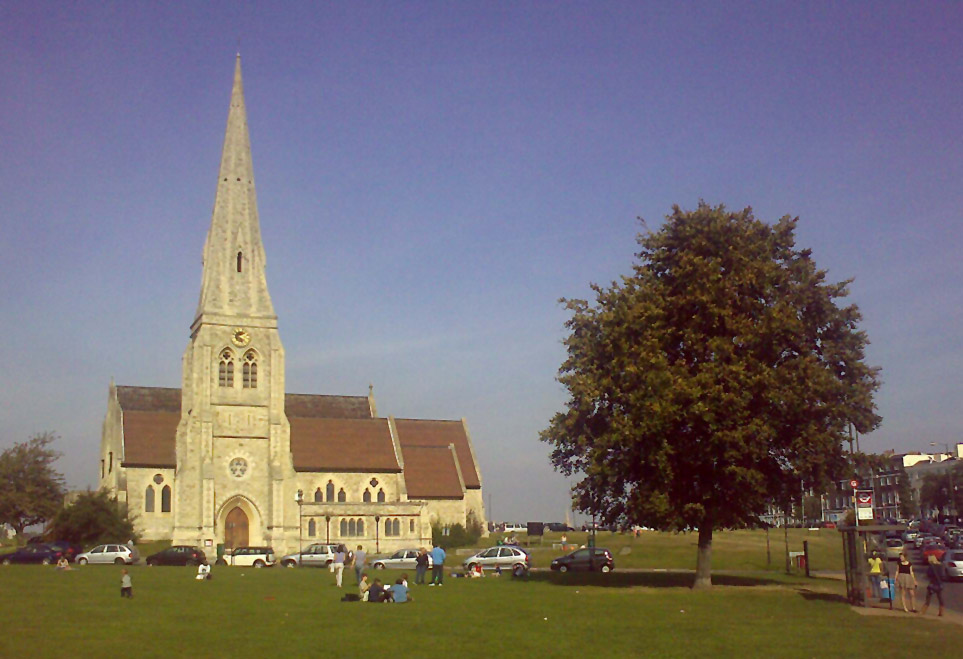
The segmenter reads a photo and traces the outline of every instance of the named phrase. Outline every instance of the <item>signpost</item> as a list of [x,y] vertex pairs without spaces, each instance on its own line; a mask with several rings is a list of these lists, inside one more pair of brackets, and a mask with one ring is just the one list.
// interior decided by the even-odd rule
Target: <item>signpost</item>
[[865,491],[858,491],[856,494],[857,519],[870,520],[874,519],[873,512],[873,493],[870,489]]
[[853,478],[849,483],[853,490],[854,519],[854,525],[858,527],[859,516],[858,512],[856,499],[857,489],[859,485],[859,481]]

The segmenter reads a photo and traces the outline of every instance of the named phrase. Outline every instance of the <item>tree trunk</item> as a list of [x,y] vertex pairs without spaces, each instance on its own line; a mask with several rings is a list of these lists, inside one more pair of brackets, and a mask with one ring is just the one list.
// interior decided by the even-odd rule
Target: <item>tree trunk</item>
[[693,585],[693,589],[706,589],[711,588],[711,550],[713,527],[712,523],[705,519],[699,529],[698,551],[696,571],[695,579]]

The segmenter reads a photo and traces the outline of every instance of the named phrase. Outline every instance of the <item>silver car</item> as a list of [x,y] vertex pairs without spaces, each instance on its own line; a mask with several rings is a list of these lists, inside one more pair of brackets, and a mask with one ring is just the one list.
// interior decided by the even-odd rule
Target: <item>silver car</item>
[[78,565],[93,564],[125,564],[129,565],[138,562],[140,558],[136,549],[126,545],[112,544],[104,544],[93,548],[76,556],[75,561]]
[[943,556],[942,562],[944,573],[946,580],[952,581],[956,580],[963,579],[963,551],[959,550],[947,550]]
[[281,558],[280,562],[282,566],[291,568],[300,566],[307,567],[325,567],[332,563],[336,553],[339,549],[347,554],[347,550],[343,544],[314,543],[300,552],[287,555]]
[[[396,552],[390,557],[375,560],[371,565],[376,569],[407,569],[414,570],[416,567],[416,561],[419,551],[416,549],[403,549]],[[428,555],[428,566],[432,567],[432,562],[430,552]]]
[[494,569],[499,566],[503,569],[514,570],[515,566],[520,566],[527,571],[531,566],[530,557],[526,551],[514,546],[501,546],[483,550],[468,558],[463,563],[464,568],[469,571],[473,570],[476,565],[480,566],[484,569]]

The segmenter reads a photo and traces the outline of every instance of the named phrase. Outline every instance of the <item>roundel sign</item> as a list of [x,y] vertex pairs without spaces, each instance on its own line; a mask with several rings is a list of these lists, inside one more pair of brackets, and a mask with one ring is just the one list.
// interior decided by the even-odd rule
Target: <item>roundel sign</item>
[[855,489],[859,486],[859,481],[854,479],[849,482],[849,483],[852,488]]
[[871,505],[872,499],[872,492],[860,492],[857,496],[857,500],[858,504],[862,506],[866,506]]

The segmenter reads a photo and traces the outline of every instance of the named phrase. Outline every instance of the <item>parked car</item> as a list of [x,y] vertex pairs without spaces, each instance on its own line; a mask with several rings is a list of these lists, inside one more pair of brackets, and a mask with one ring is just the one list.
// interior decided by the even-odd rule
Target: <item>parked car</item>
[[935,536],[925,532],[921,532],[914,540],[914,545],[916,549],[922,548],[923,544],[928,541],[929,538],[935,539]]
[[69,562],[73,562],[76,556],[83,551],[83,547],[78,544],[65,541],[53,541],[44,543],[53,549],[54,549],[63,553]]
[[830,529],[835,529],[837,526],[835,522],[831,521],[823,521],[820,526],[823,528]]
[[40,564],[47,565],[58,562],[64,553],[46,543],[40,543],[38,544],[29,544],[11,553],[0,555],[0,561],[3,565],[18,564]]
[[273,566],[276,562],[274,551],[272,547],[237,547],[217,560],[215,564],[220,565],[240,566],[260,568]]
[[[418,553],[418,549],[403,549],[396,552],[389,557],[375,560],[371,565],[376,569],[408,569],[413,570],[416,566],[416,560]],[[428,566],[431,567],[433,563],[430,552],[428,555]]]
[[300,552],[293,553],[282,557],[280,562],[282,566],[291,568],[300,566],[309,567],[325,567],[333,562],[335,553],[340,550],[347,555],[347,550],[344,544],[316,543],[309,546]]
[[140,558],[137,550],[126,545],[112,544],[105,544],[96,546],[85,552],[79,553],[76,557],[76,562],[81,565],[89,564],[133,564],[139,561]]
[[525,550],[514,546],[494,547],[480,551],[464,560],[463,567],[470,572],[477,565],[485,569],[494,569],[498,567],[514,571],[517,566],[527,571],[531,566],[530,556]]
[[606,573],[614,569],[614,558],[608,549],[596,547],[580,549],[567,555],[554,559],[549,567],[560,572],[577,571],[590,571],[595,570]]
[[545,529],[552,532],[568,532],[576,530],[566,524],[557,522],[553,522],[545,524]]
[[518,523],[505,523],[503,531],[505,533],[527,533],[528,528],[527,525]]
[[194,566],[206,561],[206,556],[203,550],[197,547],[177,545],[163,550],[147,557],[145,562],[148,566],[165,565]]
[[915,540],[919,534],[917,530],[909,529],[904,531],[902,535],[902,539],[907,543],[911,542]]
[[890,538],[885,541],[886,546],[886,550],[885,552],[887,560],[899,560],[900,555],[904,549],[904,543],[901,539],[895,538]]
[[950,581],[963,580],[963,551],[957,550],[948,550],[943,556],[942,562],[945,578]]

